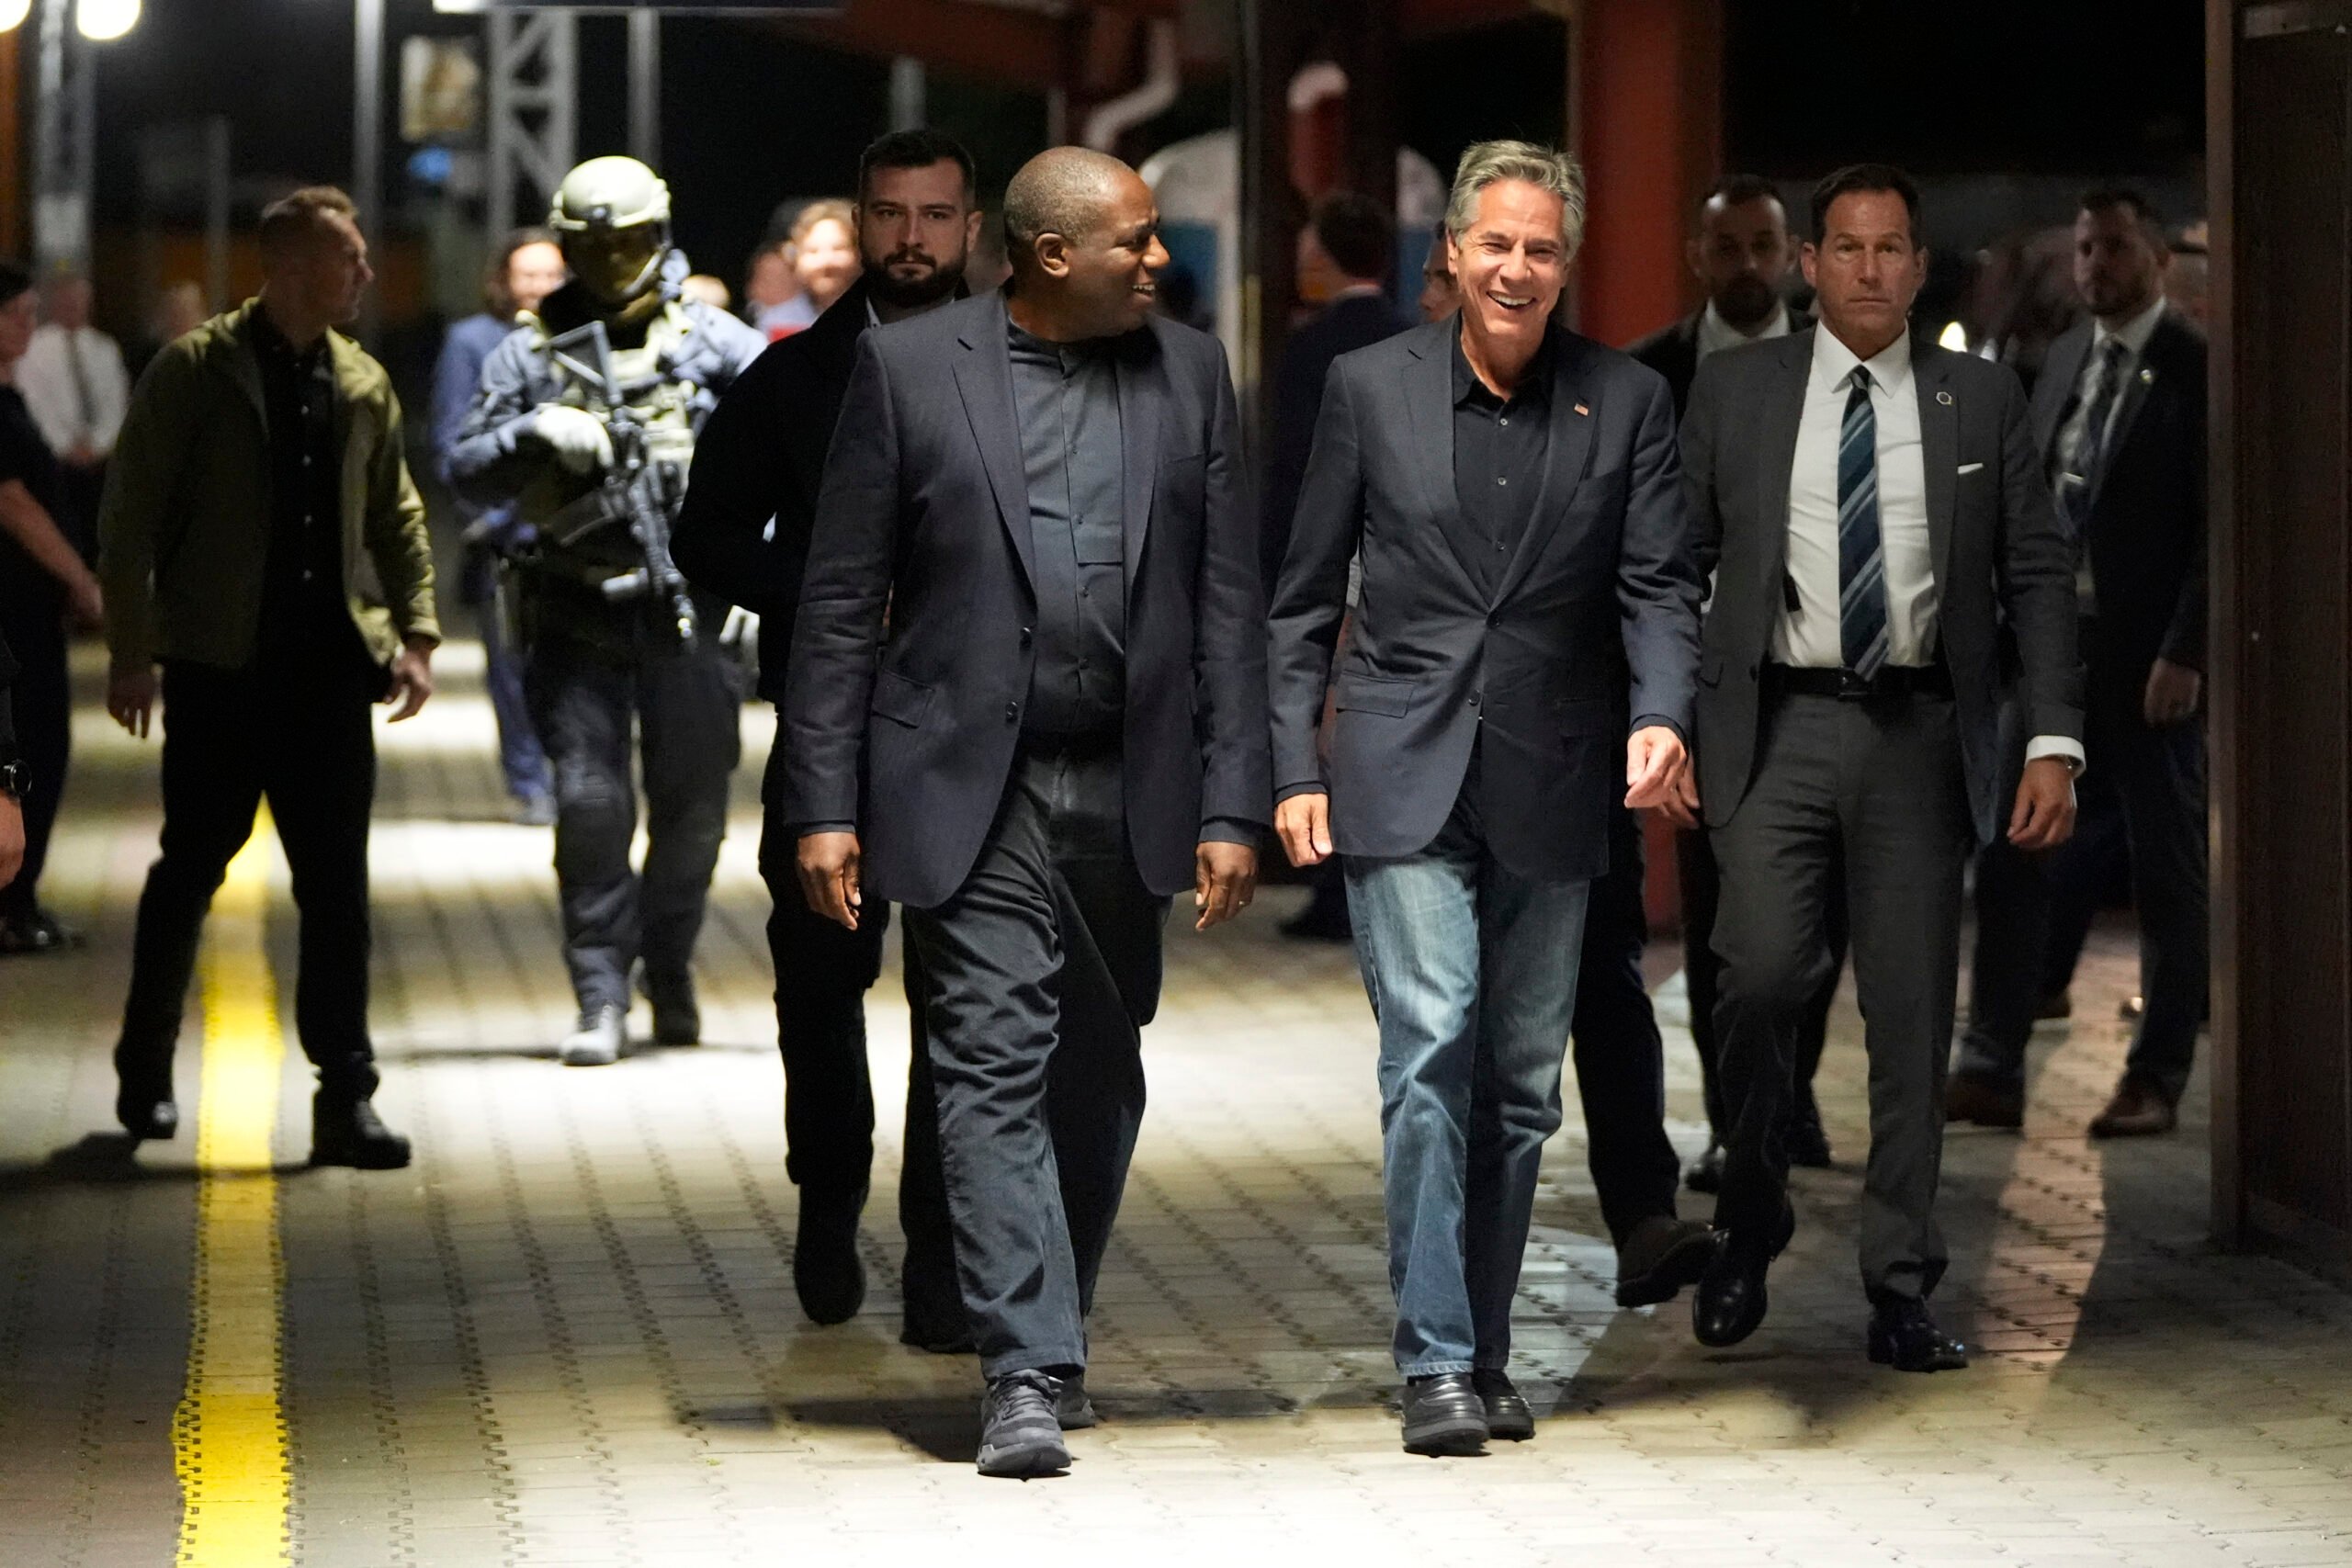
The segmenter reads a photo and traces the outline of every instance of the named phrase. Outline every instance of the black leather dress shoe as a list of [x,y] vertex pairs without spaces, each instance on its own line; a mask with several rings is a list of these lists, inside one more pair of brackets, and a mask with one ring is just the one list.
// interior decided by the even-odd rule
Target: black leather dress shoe
[[1470,1373],[1447,1373],[1408,1380],[1401,1400],[1402,1439],[1405,1451],[1430,1456],[1472,1456],[1482,1453],[1489,1434],[1485,1405]]
[[1869,1360],[1904,1371],[1921,1372],[1964,1369],[1970,1364],[1964,1345],[1941,1332],[1924,1301],[1901,1297],[1875,1304],[1868,1333],[1867,1347]]
[[701,1018],[695,988],[690,973],[657,978],[649,973],[640,986],[651,1007],[653,1038],[658,1045],[672,1047],[690,1046],[701,1043]]
[[1693,1334],[1700,1343],[1713,1348],[1725,1348],[1747,1338],[1762,1322],[1769,1305],[1766,1280],[1770,1263],[1787,1246],[1794,1232],[1793,1209],[1784,1209],[1782,1222],[1776,1236],[1761,1239],[1735,1233],[1729,1235],[1700,1280],[1692,1300]]
[[320,1091],[313,1100],[313,1134],[310,1164],[314,1167],[342,1167],[369,1170],[399,1169],[410,1165],[413,1151],[409,1140],[389,1130],[367,1098],[353,1099]]
[[119,1092],[115,1109],[119,1122],[131,1138],[138,1140],[169,1140],[175,1136],[179,1117],[168,1079],[159,1088],[126,1082]]
[[866,1191],[862,1188],[853,1192],[827,1192],[802,1188],[793,1267],[796,1292],[808,1318],[820,1325],[837,1325],[855,1315],[864,1303],[866,1289],[865,1271],[857,1248],[858,1224]]
[[1502,1371],[1478,1368],[1471,1373],[1472,1383],[1482,1403],[1488,1437],[1494,1439],[1518,1442],[1533,1438],[1536,1424],[1530,1404]]
[[1704,1152],[1690,1168],[1684,1179],[1684,1184],[1690,1191],[1710,1195],[1717,1194],[1721,1190],[1725,1155],[1721,1144],[1711,1142]]
[[1647,1217],[1635,1226],[1618,1253],[1618,1280],[1613,1300],[1620,1307],[1634,1307],[1669,1301],[1685,1286],[1697,1282],[1716,1254],[1718,1235],[1704,1223],[1662,1214]]

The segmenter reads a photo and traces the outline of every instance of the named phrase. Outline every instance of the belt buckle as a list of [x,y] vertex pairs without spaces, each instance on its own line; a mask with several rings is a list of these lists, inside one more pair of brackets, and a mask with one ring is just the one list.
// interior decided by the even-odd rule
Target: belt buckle
[[1849,668],[1841,668],[1838,672],[1838,701],[1855,702],[1866,701],[1877,694],[1871,681]]

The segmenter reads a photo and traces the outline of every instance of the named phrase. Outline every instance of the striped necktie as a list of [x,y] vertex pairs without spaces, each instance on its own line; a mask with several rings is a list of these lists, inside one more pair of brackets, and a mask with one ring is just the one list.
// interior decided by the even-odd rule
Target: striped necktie
[[1885,574],[1878,497],[1875,414],[1871,400],[1871,378],[1866,368],[1857,365],[1841,426],[1838,463],[1840,589],[1841,655],[1845,667],[1864,679],[1873,677],[1886,663],[1890,649]]
[[2062,511],[2077,541],[2083,537],[2091,502],[2103,464],[2109,426],[2124,383],[2124,364],[2129,349],[2120,338],[2109,336],[2091,363],[2090,384],[2086,388],[2084,422],[2067,474],[2062,475],[2058,490]]

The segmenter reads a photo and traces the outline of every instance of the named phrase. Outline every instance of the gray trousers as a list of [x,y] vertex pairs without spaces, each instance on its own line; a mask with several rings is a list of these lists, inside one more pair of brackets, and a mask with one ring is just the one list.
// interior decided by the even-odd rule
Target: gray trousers
[[1863,1187],[1860,1247],[1863,1287],[1871,1299],[1928,1296],[1946,1268],[1946,1249],[1932,1213],[1939,1172],[1943,1124],[1941,1097],[1955,1012],[1962,869],[1972,838],[1953,703],[1939,696],[1859,702],[1770,691],[1759,714],[1758,764],[1747,793],[1730,821],[1711,833],[1723,881],[1713,946],[1723,965],[1716,1019],[1728,1131],[1717,1225],[1768,1241],[1787,1202],[1786,1125],[1798,1032],[1831,960],[1826,927],[1833,877],[1842,873],[1851,923],[1851,951],[1869,1057],[1871,1135]]

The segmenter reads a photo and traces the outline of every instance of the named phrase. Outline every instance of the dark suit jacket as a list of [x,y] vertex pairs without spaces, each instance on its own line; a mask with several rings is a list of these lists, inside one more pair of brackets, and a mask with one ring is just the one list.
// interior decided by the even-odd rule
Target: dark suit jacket
[[[2197,330],[2168,306],[2159,317],[2133,378],[2126,385],[2087,518],[2086,540],[2097,598],[2096,647],[2086,649],[2096,668],[2140,684],[2156,657],[2202,671],[2206,662],[2207,585],[2207,344]],[[2085,320],[2053,342],[2031,403],[2031,424],[2037,446],[2045,457],[2053,449],[2093,337],[2092,324]]]
[[1271,592],[1287,549],[1292,522],[1312,446],[1325,383],[1331,363],[1339,356],[1407,331],[1414,324],[1384,296],[1357,296],[1339,300],[1295,330],[1283,347],[1274,381],[1272,426],[1261,538],[1265,580]]
[[694,584],[762,616],[760,695],[779,703],[826,454],[854,362],[857,341],[868,327],[866,283],[861,278],[808,328],[768,346],[723,394],[697,437],[687,492],[673,534],[673,558]]
[[[873,896],[926,908],[947,899],[964,881],[993,821],[1013,763],[1035,659],[1031,520],[1008,352],[1006,297],[993,292],[865,333],[827,463],[794,638],[784,707],[790,822],[854,822],[864,835],[865,885]],[[1157,320],[1118,342],[1117,378],[1125,446],[1125,692],[1124,768],[1128,840],[1145,885],[1164,897],[1193,886],[1195,846],[1212,820],[1266,825],[1272,810],[1265,722],[1264,619],[1254,519],[1242,479],[1235,397],[1215,337]]]
[[[2082,679],[2077,659],[2072,552],[2059,525],[2028,423],[2025,394],[2011,370],[1914,338],[1913,365],[1919,406],[1941,656],[1952,673],[1969,800],[1979,840],[1990,841],[2007,817],[1997,718],[2015,668],[2022,666],[2021,710],[2030,734],[2082,738]],[[1729,821],[1747,792],[1756,761],[1759,678],[1783,603],[1791,478],[1815,338],[1809,331],[1713,355],[1700,367],[1682,428],[1681,448],[1699,568],[1716,576],[1702,634],[1696,760],[1706,822],[1718,827]]]
[[[1704,308],[1629,345],[1624,352],[1636,360],[1661,374],[1669,385],[1678,419],[1687,408],[1690,388],[1699,365],[1698,336]],[[1792,334],[1809,329],[1814,322],[1808,312],[1785,305]]]
[[[1687,551],[1670,402],[1662,381],[1619,353],[1555,327],[1546,468],[1528,530],[1494,595],[1480,592],[1442,519],[1454,510],[1453,321],[1426,324],[1334,363],[1272,614],[1272,685],[1276,782],[1285,795],[1329,787],[1336,847],[1345,854],[1390,858],[1424,849],[1457,803],[1475,744],[1483,733],[1481,790],[1489,850],[1519,874],[1554,881],[1596,877],[1607,868],[1607,812],[1624,787],[1611,761],[1625,713],[1689,729],[1701,582]],[[1351,559],[1361,549],[1363,576],[1345,665],[1338,671],[1328,784],[1316,742]]]

